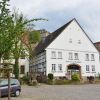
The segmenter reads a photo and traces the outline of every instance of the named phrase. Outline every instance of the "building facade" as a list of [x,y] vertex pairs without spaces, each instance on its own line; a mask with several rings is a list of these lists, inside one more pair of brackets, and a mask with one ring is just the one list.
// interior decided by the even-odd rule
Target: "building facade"
[[36,31],[39,31],[41,39],[41,40],[45,40],[46,37],[50,34],[47,30],[43,29],[39,30]]
[[95,46],[100,53],[100,42],[97,42],[93,44],[95,45]]
[[77,73],[79,74],[80,78],[83,78],[89,76],[95,76],[99,74],[100,72],[100,71],[99,53],[92,42],[85,32],[79,24],[76,19],[74,19],[72,20],[55,31],[48,36],[46,37],[45,41],[41,41],[38,45],[35,50],[36,50],[36,55],[30,62],[30,70],[32,70],[38,73],[41,73],[47,76],[50,72],[51,73],[55,76],[53,77],[66,77],[69,79],[70,79],[72,74]]

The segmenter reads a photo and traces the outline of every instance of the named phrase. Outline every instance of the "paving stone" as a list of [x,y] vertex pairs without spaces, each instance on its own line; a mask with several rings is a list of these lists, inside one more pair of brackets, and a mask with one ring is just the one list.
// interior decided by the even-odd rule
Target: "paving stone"
[[[88,85],[41,85],[37,87],[29,86],[22,86],[22,91],[20,96],[18,97],[11,97],[11,100],[100,100],[100,84],[92,84]],[[3,97],[5,98],[0,98],[0,100],[8,100],[7,97]]]

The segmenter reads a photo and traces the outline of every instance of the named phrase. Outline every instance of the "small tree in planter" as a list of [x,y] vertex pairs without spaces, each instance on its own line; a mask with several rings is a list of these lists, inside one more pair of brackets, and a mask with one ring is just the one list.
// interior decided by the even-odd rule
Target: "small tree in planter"
[[48,75],[48,79],[53,80],[54,77],[52,73],[49,73]]
[[54,77],[52,73],[50,73],[49,72],[48,77],[47,83],[52,85],[53,83],[53,79]]
[[72,81],[80,81],[80,78],[78,74],[73,74],[71,77]]

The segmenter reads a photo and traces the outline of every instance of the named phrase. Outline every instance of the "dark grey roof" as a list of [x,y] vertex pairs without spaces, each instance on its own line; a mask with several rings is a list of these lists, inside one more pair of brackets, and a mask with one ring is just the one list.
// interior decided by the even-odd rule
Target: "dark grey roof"
[[55,39],[57,38],[55,37],[58,37],[63,30],[74,20],[76,19],[73,19],[67,23],[52,33],[45,38],[45,40],[40,42],[35,49],[35,53],[38,54],[44,51],[47,46]]

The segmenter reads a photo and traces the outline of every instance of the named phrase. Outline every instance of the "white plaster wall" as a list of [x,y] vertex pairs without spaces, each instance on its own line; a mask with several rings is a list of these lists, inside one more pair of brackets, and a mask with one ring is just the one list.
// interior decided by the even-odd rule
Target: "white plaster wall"
[[[100,73],[100,69],[99,54],[97,50],[91,42],[84,33],[78,25],[76,21],[75,20],[58,36],[46,49],[46,59],[47,73],[46,73],[48,76],[48,73],[53,73],[51,72],[52,64],[57,64],[55,65],[62,64],[63,66],[63,72],[61,73],[56,71],[54,74],[53,72],[54,76],[65,76],[65,75],[67,68],[66,66],[69,64],[76,63],[74,64],[79,64],[82,68],[82,76],[87,76],[94,75]],[[64,59],[51,59],[51,53],[52,51],[56,51],[56,53],[59,51],[63,52],[62,53],[62,58]],[[78,53],[79,55],[79,60],[72,60],[72,61],[68,59],[69,57],[69,52]],[[87,54],[88,53],[89,55],[94,54],[95,56],[95,61],[85,61],[85,54]],[[92,73],[91,66],[90,69],[90,73],[86,73],[86,65],[92,66],[90,65],[95,65],[95,67],[96,73]],[[69,43],[69,39],[72,39],[72,43]],[[78,40],[82,41],[81,42],[81,44],[78,44]]]
[[25,65],[25,75],[28,71],[29,73],[29,59],[27,58],[23,59],[19,59],[19,68],[21,65]]
[[[97,52],[97,51],[94,47],[94,46],[86,36],[75,20],[73,20],[71,24],[70,22],[70,24],[56,39],[46,48],[54,48],[58,49],[71,50],[82,51]],[[78,45],[78,40],[82,41],[81,42],[81,46],[79,43]],[[69,39],[72,39],[72,43],[69,43]]]
[[[20,70],[20,66],[23,65],[25,66],[25,75],[28,71],[29,73],[29,59],[27,58],[23,59],[19,59],[19,72]],[[7,62],[9,62],[13,64],[14,64],[15,60],[13,59],[12,59]],[[20,74],[20,77],[24,76]]]
[[[90,55],[93,54],[95,55],[95,61],[91,61],[90,59],[90,61],[86,61],[85,58],[85,54],[88,52],[77,52],[79,55],[79,60],[69,60],[69,56],[68,55],[69,51],[64,51],[62,50],[62,59],[59,59],[55,58],[57,59],[52,59],[51,57],[51,53],[52,51],[56,51],[57,54],[59,50],[60,52],[61,50],[55,49],[57,50],[53,49],[47,49],[46,57],[47,59],[45,60],[47,60],[46,64],[47,68],[47,73],[46,73],[48,76],[48,73],[52,73],[54,74],[54,76],[65,76],[65,75],[67,72],[67,66],[70,64],[79,64],[81,66],[82,76],[89,76],[93,75],[94,76],[98,74],[99,72],[100,74],[100,68],[99,57],[98,53],[93,53],[91,52],[89,53]],[[52,64],[56,64],[56,69],[57,67],[56,72],[53,73],[53,72],[52,71]],[[58,71],[58,64],[62,64],[62,67],[63,71],[61,72]],[[89,65],[90,67],[90,73],[87,73],[86,70],[86,65]],[[91,66],[94,65],[95,65],[95,69],[96,73],[93,73],[92,70]],[[73,53],[76,53],[74,50]]]

